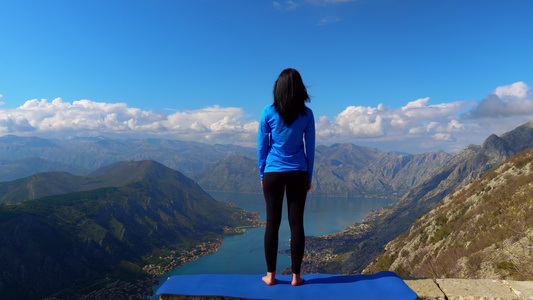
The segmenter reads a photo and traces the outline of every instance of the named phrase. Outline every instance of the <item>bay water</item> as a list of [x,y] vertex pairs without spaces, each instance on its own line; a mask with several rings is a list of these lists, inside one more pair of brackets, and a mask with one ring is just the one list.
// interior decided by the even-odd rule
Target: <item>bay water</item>
[[[201,257],[195,261],[182,266],[161,276],[159,285],[154,287],[154,293],[170,276],[185,274],[261,274],[266,273],[266,266],[263,247],[264,226],[259,228],[247,228],[247,234],[224,237],[222,245],[218,251]],[[395,199],[351,197],[319,197],[307,196],[304,219],[305,236],[315,236],[329,234],[341,231],[344,228],[362,220],[370,211],[384,207],[396,201]],[[263,195],[259,194],[247,194],[210,192],[211,196],[217,200],[235,203],[239,207],[252,212],[258,212],[261,220],[266,221],[265,205]],[[284,199],[283,216],[280,232],[279,250],[289,249],[290,231],[287,216],[286,202]],[[290,256],[278,253],[277,269],[279,273],[290,264]]]

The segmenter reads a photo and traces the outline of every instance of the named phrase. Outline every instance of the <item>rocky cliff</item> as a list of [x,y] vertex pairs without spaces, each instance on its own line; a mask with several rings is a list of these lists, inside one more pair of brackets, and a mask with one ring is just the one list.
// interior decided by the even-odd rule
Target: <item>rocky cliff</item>
[[405,231],[416,221],[418,217],[428,212],[449,193],[456,188],[478,178],[511,156],[519,153],[529,147],[533,147],[533,120],[511,131],[500,136],[492,135],[486,139],[482,146],[471,145],[456,155],[421,183],[410,190],[378,224],[374,225],[362,242],[353,245],[347,259],[331,265],[331,269],[339,269],[346,273],[362,271],[370,262],[382,252],[386,243],[392,240]]
[[343,144],[336,144],[329,147],[323,146],[316,146],[316,161],[315,168],[317,172],[315,177],[313,193],[326,195],[345,196],[385,195],[395,197],[400,197],[412,187],[419,183],[450,159],[451,155],[441,151],[417,154],[401,154],[394,152],[383,152],[374,148],[362,147],[347,143]]
[[[366,269],[370,272],[385,269],[390,269],[404,276],[442,278],[479,278],[529,280],[533,280],[533,217],[530,213],[533,207],[533,149],[528,149],[506,161],[479,179],[457,189],[444,198],[433,210],[419,218],[409,230],[387,244],[383,253]],[[508,151],[495,144],[496,149]]]

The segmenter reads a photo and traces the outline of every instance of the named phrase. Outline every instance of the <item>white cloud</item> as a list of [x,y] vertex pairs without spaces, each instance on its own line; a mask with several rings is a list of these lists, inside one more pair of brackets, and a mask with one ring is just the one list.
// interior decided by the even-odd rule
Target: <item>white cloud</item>
[[39,100],[29,100],[16,109],[0,109],[0,135],[6,134],[35,135],[54,137],[108,135],[133,136],[156,136],[179,139],[209,142],[232,143],[244,145],[253,143],[258,127],[257,121],[245,121],[242,109],[238,108],[222,108],[217,106],[191,111],[176,111],[169,115],[152,111],[144,111],[140,109],[129,107],[124,103],[105,103],[86,100],[75,101],[72,103],[64,102],[60,97],[50,102],[45,99]]
[[364,137],[375,137],[382,136],[384,133],[383,117],[376,113],[380,110],[374,108],[358,106],[359,107],[351,106],[335,117],[335,124],[337,127],[338,133],[345,136],[346,134]]
[[2,114],[0,117],[0,132],[11,133],[23,133],[35,131],[35,128],[30,124],[28,120],[22,117],[8,114]]
[[[458,118],[455,114],[461,112],[473,104],[462,101],[433,105],[429,105],[429,98],[423,98],[408,103],[406,106],[396,109],[388,108],[381,104],[377,108],[358,106],[351,106],[347,108],[341,113],[334,117],[334,121],[330,121],[326,116],[321,117],[317,125],[318,136],[328,140],[341,139],[367,139],[369,138],[383,140],[396,139],[400,136],[404,137],[424,135],[432,136],[443,131],[455,131],[466,128],[459,123]],[[434,136],[442,140],[442,135]]]
[[339,22],[340,20],[340,18],[336,16],[328,16],[319,21],[318,25],[321,26],[332,23]]
[[467,127],[463,124],[459,123],[459,121],[454,119],[449,122],[448,124],[447,131],[450,132],[464,132],[466,128]]
[[515,97],[518,98],[525,98],[528,96],[529,88],[524,82],[517,82],[512,84],[504,86],[499,87],[494,90],[493,94],[501,98]]
[[481,101],[474,110],[463,116],[466,118],[474,118],[478,119],[489,118],[504,118],[516,116],[529,116],[533,115],[533,103],[529,87],[523,82],[517,82],[510,85],[502,86],[497,88],[486,98]]
[[[498,87],[485,99],[479,102],[469,101],[460,101],[432,104],[430,98],[422,98],[414,100],[399,108],[393,108],[380,104],[376,107],[350,106],[335,116],[320,116],[316,122],[317,142],[325,144],[341,142],[352,142],[359,145],[370,146],[387,151],[402,151],[412,153],[442,149],[456,153],[470,144],[480,144],[492,133],[499,135],[533,119],[533,104],[529,87],[524,83],[519,83]],[[246,115],[242,108],[213,106],[195,110],[178,110],[168,109],[169,113],[142,110],[138,108],[130,107],[125,103],[107,103],[82,100],[70,103],[58,98],[52,101],[32,99],[15,109],[0,109],[0,135],[11,134],[32,136],[53,137],[95,136],[140,137],[147,136],[203,142],[255,146],[258,124],[258,120],[246,120]],[[315,116],[319,115],[320,111],[315,111]]]
[[294,10],[300,5],[298,4],[293,1],[286,1],[287,7],[286,9],[289,10]]
[[451,136],[453,135],[446,133],[437,133],[432,136],[435,140],[448,142],[452,142],[456,140],[456,139]]
[[317,123],[317,135],[322,143],[345,142],[350,142],[384,149],[411,152],[418,152],[425,149],[430,150],[442,149],[452,152],[457,152],[472,143],[480,144],[492,133],[501,134],[533,119],[533,104],[529,87],[523,81],[496,88],[490,96],[480,102],[470,101],[459,101],[435,104],[430,104],[430,98],[422,98],[409,102],[405,106],[394,109],[380,104],[377,108],[358,106],[349,106],[331,120],[328,116],[322,116]]
[[281,3],[277,1],[273,1],[273,3],[272,3],[275,8],[281,10],[285,10],[289,11],[296,10],[299,5],[299,4],[293,1],[289,0],[290,1],[285,1],[284,4]]

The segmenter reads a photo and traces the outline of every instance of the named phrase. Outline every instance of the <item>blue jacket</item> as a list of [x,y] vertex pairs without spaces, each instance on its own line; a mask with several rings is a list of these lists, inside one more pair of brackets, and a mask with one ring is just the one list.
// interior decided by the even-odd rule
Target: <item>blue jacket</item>
[[308,171],[308,182],[311,183],[313,171],[315,148],[315,126],[314,117],[311,109],[306,108],[306,115],[302,114],[289,126],[287,126],[275,109],[273,105],[269,105],[264,108],[259,126],[257,154],[261,178],[261,182],[265,172]]

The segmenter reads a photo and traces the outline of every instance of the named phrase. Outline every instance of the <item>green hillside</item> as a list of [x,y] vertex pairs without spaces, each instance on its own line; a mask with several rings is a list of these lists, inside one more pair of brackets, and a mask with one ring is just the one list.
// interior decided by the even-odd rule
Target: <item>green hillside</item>
[[[182,249],[222,235],[225,227],[233,227],[250,224],[249,217],[243,210],[217,202],[201,189],[195,182],[181,174],[153,161],[121,163],[100,174],[100,185],[105,186],[107,182],[127,178],[135,178],[122,186],[101,188],[93,190],[55,195],[8,205],[0,205],[0,263],[3,275],[0,279],[0,293],[3,299],[38,299],[75,285],[84,287],[104,278],[134,279],[146,276],[141,267],[148,263],[146,259],[150,254],[169,249]],[[55,173],[46,173],[49,177]]]
[[[45,172],[32,175],[28,177],[8,182],[0,182],[0,203],[14,203],[22,201],[35,199],[47,196],[83,191],[93,190],[104,187],[119,187],[131,182],[142,180],[144,177],[157,175],[159,179],[164,181],[177,180],[176,184],[180,185],[179,181],[186,181],[193,185],[197,185],[188,178],[183,175],[175,175],[180,173],[171,170],[153,161],[148,160],[137,162],[127,161],[115,163],[97,170],[87,176],[77,176],[64,172]],[[172,177],[165,178],[167,175]]]
[[40,158],[34,157],[28,157],[30,158],[19,159],[11,161],[12,160],[0,160],[0,182],[9,181],[30,176],[30,175],[42,172],[59,171],[65,171],[72,174],[79,175],[89,174],[89,170],[73,164],[64,164],[59,162],[55,162]]

